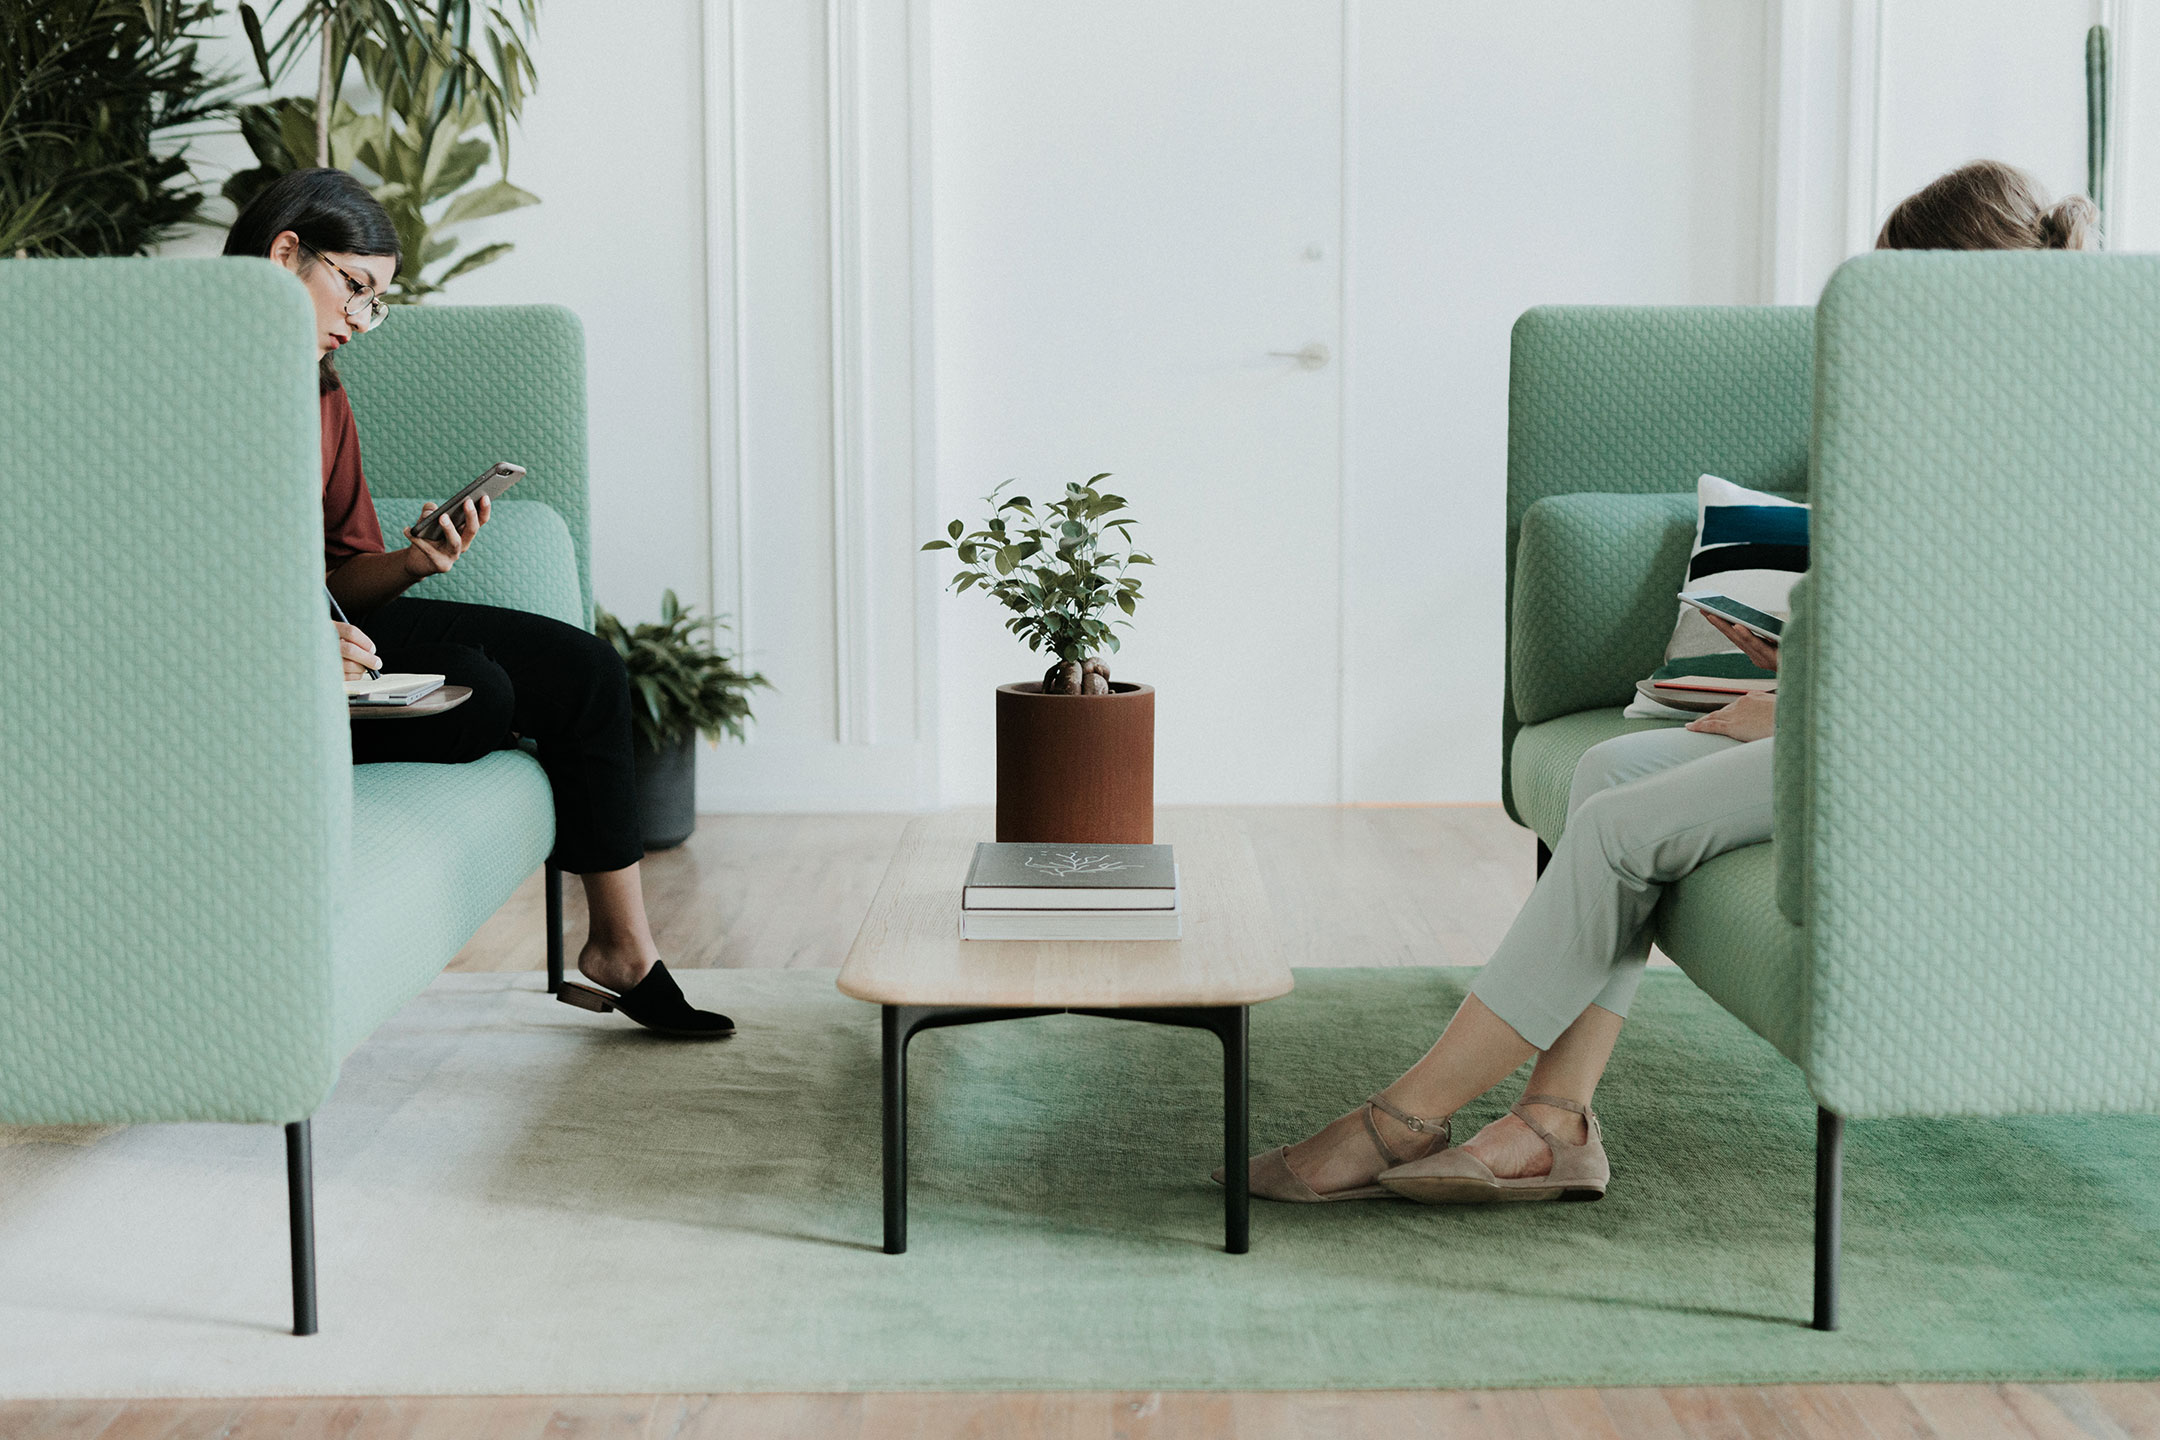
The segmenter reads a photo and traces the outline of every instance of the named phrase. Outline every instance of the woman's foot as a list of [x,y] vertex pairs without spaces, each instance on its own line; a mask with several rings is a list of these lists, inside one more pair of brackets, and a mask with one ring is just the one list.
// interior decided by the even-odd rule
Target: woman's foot
[[1418,1117],[1376,1094],[1372,1099],[1301,1142],[1254,1157],[1250,1163],[1249,1182],[1252,1194],[1265,1199],[1305,1203],[1347,1199],[1386,1198],[1389,1193],[1375,1182],[1380,1172],[1445,1149],[1450,1135],[1448,1120]]
[[1594,1200],[1601,1198],[1609,1185],[1610,1171],[1597,1120],[1587,1106],[1566,1097],[1540,1094],[1526,1097],[1464,1145],[1383,1172],[1376,1183],[1397,1194],[1427,1204],[1469,1204],[1514,1201]]
[[[1548,1175],[1555,1157],[1549,1144],[1521,1118],[1511,1111],[1486,1125],[1460,1148],[1480,1161],[1498,1178],[1511,1179]],[[1547,1105],[1529,1104],[1522,1107],[1544,1127],[1563,1141],[1576,1146],[1585,1142],[1589,1131],[1586,1117]]]
[[618,994],[632,989],[644,979],[658,959],[657,952],[651,952],[632,944],[607,946],[589,938],[578,956],[577,969],[596,984]]
[[[729,1016],[692,1007],[662,961],[637,957],[633,963],[610,962],[605,953],[589,943],[579,960],[579,972],[609,988],[601,989],[565,981],[557,998],[565,1003],[602,1013],[617,1011],[649,1030],[675,1038],[698,1039],[726,1039],[735,1033],[735,1024]],[[626,985],[620,979],[635,975]]]

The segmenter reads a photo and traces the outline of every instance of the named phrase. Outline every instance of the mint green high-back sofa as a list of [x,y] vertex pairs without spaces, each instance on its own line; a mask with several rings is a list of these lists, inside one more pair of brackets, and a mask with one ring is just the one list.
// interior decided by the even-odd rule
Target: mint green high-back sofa
[[[1642,363],[1706,320],[1725,330],[1727,423],[1753,430],[1687,453],[1683,483],[1699,469],[1775,489],[1746,456],[1791,453],[1791,417],[1808,403],[1813,548],[1783,655],[1773,841],[1719,856],[1667,890],[1654,921],[1657,942],[1698,984],[1800,1067],[1818,1103],[1815,1326],[1836,1325],[1843,1123],[1846,1118],[2160,1111],[2160,1058],[2151,1018],[2160,1002],[2160,754],[2140,718],[2160,695],[2137,640],[2160,615],[2160,430],[2150,419],[2160,371],[2160,257],[1876,254],[1841,267],[1814,314],[1811,391],[1805,325],[1784,312],[1532,311],[1517,332],[1509,513],[1523,516],[1514,556],[1510,805],[1548,841],[1557,839],[1575,756],[1620,728],[1621,686],[1656,663],[1687,554],[1693,503],[1674,486],[1662,526],[1648,515],[1631,473],[1585,468],[1566,477],[1579,491],[1531,490],[1553,445],[1595,454],[1593,438],[1549,440],[1587,422],[1613,426],[1618,461],[1658,449],[1626,422],[1697,412],[1688,371]],[[1618,384],[1671,392],[1632,410],[1575,405],[1574,393]],[[2043,702],[2057,676],[2093,677],[2108,703]],[[1606,625],[1604,654],[1551,628],[1569,614]],[[1639,371],[1620,383],[1597,374],[1617,362]]]
[[[468,765],[353,765],[321,570],[321,444],[311,306],[298,281],[264,261],[206,260],[0,261],[0,526],[10,538],[0,577],[0,683],[6,694],[0,767],[0,1124],[250,1121],[286,1126],[297,1333],[315,1329],[309,1118],[330,1093],[344,1057],[430,980],[553,848],[553,812],[545,776],[529,753],[507,749]],[[498,457],[524,462],[532,474],[455,571],[422,589],[583,620],[586,614],[582,347],[575,318],[555,308],[398,310],[346,352],[344,368],[387,532]],[[161,329],[178,305],[191,318],[177,338]],[[560,931],[550,930],[551,979],[559,980]]]

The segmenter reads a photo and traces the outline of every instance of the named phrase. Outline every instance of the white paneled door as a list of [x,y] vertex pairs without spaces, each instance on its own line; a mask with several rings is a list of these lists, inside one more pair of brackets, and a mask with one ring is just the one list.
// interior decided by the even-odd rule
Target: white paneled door
[[[1038,495],[1104,470],[1135,504],[1145,547],[1160,559],[1114,672],[1158,687],[1157,785],[1161,802],[1325,802],[1339,798],[1343,15],[1337,6],[1285,0],[1104,0],[1086,5],[1013,5],[1004,0],[939,0],[934,10],[931,86],[938,516],[974,516],[978,497],[1010,476]],[[1040,673],[1044,662],[1011,641],[993,604],[973,593],[940,601],[937,674],[942,798],[949,804],[988,800],[993,788],[992,688]]]

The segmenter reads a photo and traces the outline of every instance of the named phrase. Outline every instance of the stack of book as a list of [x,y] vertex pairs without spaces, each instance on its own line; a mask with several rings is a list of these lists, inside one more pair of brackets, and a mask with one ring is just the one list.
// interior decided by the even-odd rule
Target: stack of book
[[1160,940],[1181,938],[1182,918],[1177,868],[1171,845],[978,844],[962,896],[961,934],[964,939],[1035,940]]

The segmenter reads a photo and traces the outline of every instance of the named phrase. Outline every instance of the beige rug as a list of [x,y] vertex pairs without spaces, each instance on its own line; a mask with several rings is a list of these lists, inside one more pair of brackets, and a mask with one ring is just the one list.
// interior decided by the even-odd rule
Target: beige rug
[[[447,975],[357,1051],[316,1126],[322,1334],[290,1337],[281,1134],[275,1127],[163,1126],[8,1135],[0,1148],[0,1396],[673,1392],[748,1390],[1329,1388],[1943,1378],[2083,1378],[2160,1374],[2160,1126],[2148,1119],[1855,1126],[1850,1137],[1845,1331],[1808,1331],[1810,1104],[1794,1070],[1677,975],[1647,979],[1601,1100],[1618,1178],[1603,1204],[1444,1211],[1404,1204],[1255,1208],[1251,1255],[1222,1254],[1220,1192],[1205,1180],[1219,1147],[1219,1051],[1207,1034],[1060,1016],[933,1032],[915,1042],[911,1254],[880,1254],[876,1011],[836,994],[831,972],[687,971],[685,989],[742,1021],[741,1038],[720,1045],[676,1045],[549,1001],[535,976]],[[1420,1052],[1457,1004],[1470,971],[1301,971],[1297,993],[1254,1012],[1254,1143],[1290,1140],[1361,1098]],[[1737,1177],[1706,1196],[1699,1175]]]

